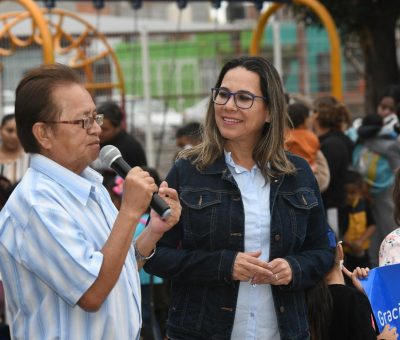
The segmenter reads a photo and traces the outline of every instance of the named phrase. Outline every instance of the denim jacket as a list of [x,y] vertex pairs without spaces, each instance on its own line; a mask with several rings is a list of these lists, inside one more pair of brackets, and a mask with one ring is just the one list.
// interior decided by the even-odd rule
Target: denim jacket
[[[240,191],[222,156],[204,170],[199,172],[188,160],[180,159],[173,166],[167,177],[169,185],[177,190],[182,204],[182,213],[179,223],[166,233],[158,243],[156,253],[145,265],[145,270],[158,276],[171,279],[171,301],[167,325],[167,333],[170,339],[230,339],[234,318],[239,286],[239,281],[232,281],[233,263],[238,252],[244,251],[244,209]],[[282,175],[271,180],[270,201],[271,221],[270,240],[270,260],[280,257],[289,261],[294,278],[288,286],[272,286],[272,291],[279,329],[282,340],[296,340],[309,339],[305,290],[315,284],[332,267],[334,254],[328,246],[327,224],[319,190],[314,176],[306,161],[289,153],[288,157],[297,169],[295,175]]]

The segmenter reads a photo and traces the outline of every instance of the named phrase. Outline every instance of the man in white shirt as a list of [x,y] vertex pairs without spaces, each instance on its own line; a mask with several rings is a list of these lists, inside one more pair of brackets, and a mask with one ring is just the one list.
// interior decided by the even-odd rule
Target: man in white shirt
[[59,64],[38,67],[29,72],[17,86],[15,109],[18,135],[26,152],[32,153],[31,166],[0,213],[0,270],[2,275],[8,309],[11,335],[16,339],[138,339],[141,325],[140,300],[140,286],[137,270],[154,251],[158,239],[178,221],[181,207],[175,190],[169,188],[165,182],[160,186],[159,193],[171,207],[171,216],[165,222],[153,212],[149,225],[136,241],[132,242],[136,226],[141,216],[149,206],[152,196],[158,189],[151,176],[137,166],[126,175],[121,209],[117,212],[102,182],[102,176],[87,166],[98,156],[102,120],[89,93],[80,82],[76,73],[69,67]]

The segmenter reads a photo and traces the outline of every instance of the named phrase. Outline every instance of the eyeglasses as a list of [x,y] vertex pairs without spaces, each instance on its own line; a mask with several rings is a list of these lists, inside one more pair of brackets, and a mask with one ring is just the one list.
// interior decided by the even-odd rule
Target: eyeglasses
[[77,124],[75,125],[81,124],[82,128],[85,129],[89,129],[93,126],[94,120],[100,127],[103,123],[104,115],[102,114],[98,114],[95,116],[90,116],[80,119],[75,120],[55,121],[46,121],[46,123],[59,124]]
[[212,88],[212,100],[215,104],[220,105],[225,105],[229,100],[232,95],[234,97],[234,101],[237,107],[243,109],[248,109],[252,107],[255,98],[261,98],[267,102],[268,98],[262,96],[258,96],[251,93],[252,92],[245,91],[231,92],[223,88]]

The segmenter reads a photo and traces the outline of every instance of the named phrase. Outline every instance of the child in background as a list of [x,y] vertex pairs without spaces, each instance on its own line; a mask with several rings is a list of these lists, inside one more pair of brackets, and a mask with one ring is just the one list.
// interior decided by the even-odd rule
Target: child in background
[[302,103],[289,104],[288,113],[294,128],[290,130],[286,133],[285,144],[286,148],[293,153],[298,155],[307,160],[314,172],[316,169],[316,154],[320,148],[320,144],[318,138],[307,126],[307,122],[309,115],[309,109]]
[[176,134],[176,144],[179,148],[184,149],[190,148],[197,145],[202,142],[201,129],[201,124],[197,122],[191,122],[185,125],[184,125],[177,129]]
[[328,187],[330,179],[329,168],[326,160],[320,149],[320,145],[318,137],[308,128],[309,110],[305,104],[301,103],[295,103],[288,106],[288,114],[290,118],[293,128],[286,132],[285,141],[285,148],[289,151],[306,159],[310,165],[316,177],[321,192],[325,190]]
[[365,184],[361,175],[355,171],[348,171],[345,179],[346,201],[346,206],[343,213],[343,220],[341,224],[343,237],[345,258],[345,265],[351,272],[357,267],[370,267],[370,260],[368,250],[371,236],[375,231],[375,222],[365,192]]
[[[307,292],[307,304],[310,333],[312,340],[380,340],[396,340],[398,337],[396,328],[386,325],[382,332],[378,335],[378,330],[369,300],[362,291],[361,286],[356,275],[354,275],[343,266],[344,254],[341,242],[336,240],[335,255],[335,260],[332,269],[326,274],[325,278]],[[352,281],[353,287],[346,285],[345,280],[345,274],[348,279]],[[335,233],[331,230],[330,236]],[[358,267],[359,272],[363,271]],[[330,240],[335,237],[333,235]],[[364,274],[367,272],[363,270]]]

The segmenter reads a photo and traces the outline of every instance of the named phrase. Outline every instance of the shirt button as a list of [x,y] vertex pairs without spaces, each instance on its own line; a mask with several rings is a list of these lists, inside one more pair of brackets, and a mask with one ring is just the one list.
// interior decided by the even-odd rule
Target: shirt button
[[276,242],[277,241],[280,241],[281,237],[279,234],[276,234],[274,238]]
[[284,313],[285,309],[284,306],[280,306],[279,310],[280,310],[281,313]]

